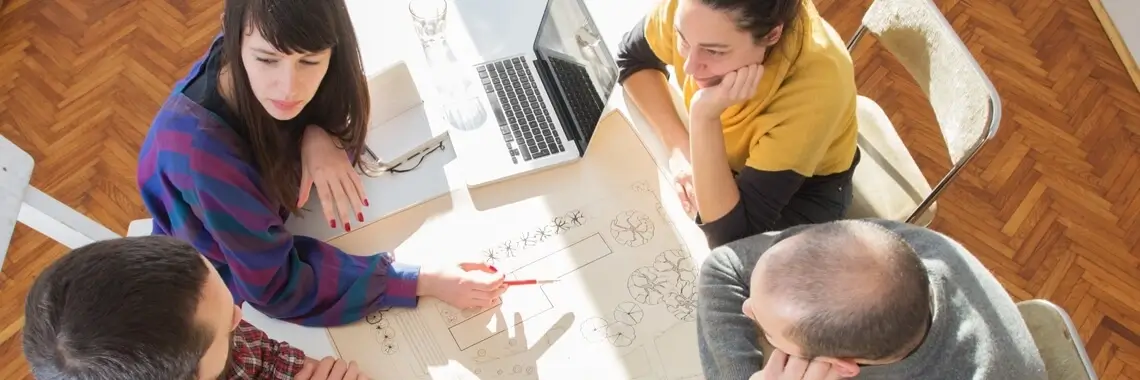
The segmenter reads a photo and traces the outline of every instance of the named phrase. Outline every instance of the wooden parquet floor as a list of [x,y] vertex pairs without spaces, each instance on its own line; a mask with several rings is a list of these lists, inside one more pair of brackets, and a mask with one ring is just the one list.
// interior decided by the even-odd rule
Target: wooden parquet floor
[[[994,83],[1005,105],[1000,133],[942,197],[934,227],[962,241],[995,273],[1015,299],[1046,298],[1069,310],[1103,379],[1140,379],[1140,97],[1086,0],[1033,1],[1029,0],[936,0]],[[30,152],[38,162],[32,184],[122,234],[130,220],[146,217],[135,186],[135,157],[150,120],[175,80],[183,75],[217,31],[222,1],[170,0],[5,0],[0,12],[0,133]],[[897,62],[868,38],[855,52],[860,92],[878,101],[890,116],[932,182],[950,169],[926,99]],[[44,266],[64,253],[64,248],[20,225],[0,277],[0,379],[31,379],[20,353],[23,299],[31,282]],[[820,10],[846,38],[852,34],[870,0],[816,0]]]

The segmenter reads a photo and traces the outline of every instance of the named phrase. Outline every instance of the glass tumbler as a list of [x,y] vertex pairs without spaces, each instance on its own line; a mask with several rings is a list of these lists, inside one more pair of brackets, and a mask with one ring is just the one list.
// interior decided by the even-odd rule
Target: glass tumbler
[[443,40],[445,32],[447,4],[445,0],[411,0],[408,7],[410,12],[415,30],[422,44],[426,46]]

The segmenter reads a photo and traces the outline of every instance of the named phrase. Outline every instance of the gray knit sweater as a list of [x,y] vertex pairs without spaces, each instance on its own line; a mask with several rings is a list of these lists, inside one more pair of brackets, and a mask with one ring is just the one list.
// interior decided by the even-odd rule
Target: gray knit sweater
[[[1046,379],[1044,365],[1033,340],[1013,301],[1000,284],[981,263],[960,245],[942,234],[921,227],[889,221],[874,220],[879,224],[898,233],[915,248],[927,267],[931,281],[934,309],[933,323],[924,342],[912,355],[894,364],[862,367],[856,379],[921,379],[925,380]],[[698,340],[705,377],[710,380],[744,380],[763,368],[756,324],[741,313],[742,303],[747,298],[751,272],[761,254],[776,242],[802,230],[802,225],[782,232],[754,236],[715,249],[703,265],[699,278]]]

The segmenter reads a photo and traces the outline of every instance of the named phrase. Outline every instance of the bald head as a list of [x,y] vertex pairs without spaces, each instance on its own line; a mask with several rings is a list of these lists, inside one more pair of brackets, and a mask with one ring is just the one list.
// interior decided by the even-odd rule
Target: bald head
[[779,242],[762,255],[753,273],[752,292],[762,292],[766,301],[794,321],[780,333],[801,346],[806,355],[875,360],[887,359],[898,355],[924,334],[930,311],[929,282],[925,268],[913,248],[898,235],[879,225],[867,221],[845,220],[808,227],[800,233]]

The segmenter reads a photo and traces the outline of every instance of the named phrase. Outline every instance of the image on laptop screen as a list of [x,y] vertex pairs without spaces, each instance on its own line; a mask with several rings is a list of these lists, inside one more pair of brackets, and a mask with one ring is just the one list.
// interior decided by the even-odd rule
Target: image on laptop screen
[[563,103],[582,135],[583,143],[588,141],[600,117],[605,104],[616,85],[618,69],[597,28],[581,0],[549,0],[548,7],[540,26],[534,47],[540,59],[544,61],[563,99]]

